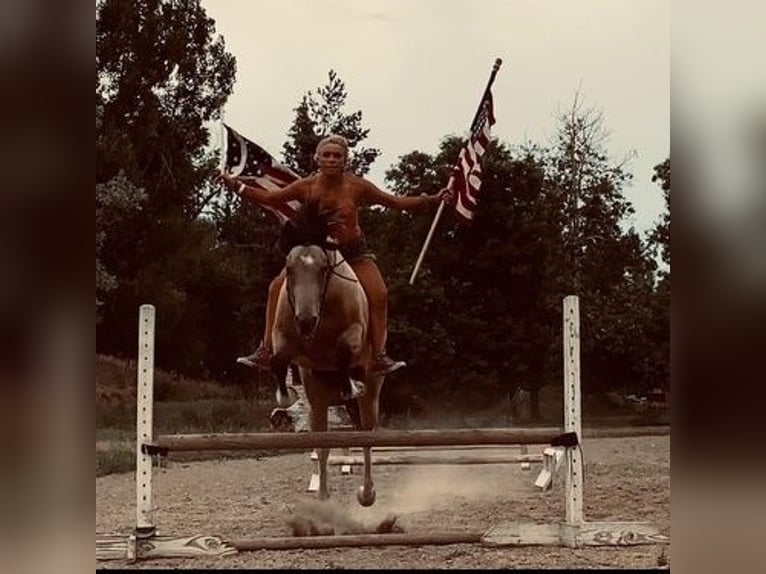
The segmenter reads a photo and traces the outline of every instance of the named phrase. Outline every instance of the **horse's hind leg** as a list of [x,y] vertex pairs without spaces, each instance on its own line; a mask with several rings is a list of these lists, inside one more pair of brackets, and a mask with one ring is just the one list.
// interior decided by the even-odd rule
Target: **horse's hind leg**
[[[301,373],[307,397],[311,406],[310,419],[310,428],[312,432],[323,432],[328,430],[328,405],[325,399],[317,394],[321,392],[322,386],[324,382],[317,379],[317,375],[313,373],[309,375],[308,372],[302,369]],[[329,498],[327,463],[329,454],[329,448],[317,448],[319,475],[319,488],[318,495],[320,500],[325,500]]]
[[365,370],[364,365],[354,364],[355,360],[361,352],[364,335],[364,330],[361,324],[355,323],[346,329],[338,340],[336,352],[339,371],[349,375],[341,384],[341,399],[346,400],[357,398],[363,395],[365,391],[365,386],[363,381],[365,376]]
[[[318,457],[319,477],[319,500],[325,500],[329,498],[328,477],[327,467],[329,452],[329,448],[317,448]],[[312,409],[311,420],[311,430],[322,432],[327,430],[327,409],[324,410],[319,413],[315,413],[314,409]]]

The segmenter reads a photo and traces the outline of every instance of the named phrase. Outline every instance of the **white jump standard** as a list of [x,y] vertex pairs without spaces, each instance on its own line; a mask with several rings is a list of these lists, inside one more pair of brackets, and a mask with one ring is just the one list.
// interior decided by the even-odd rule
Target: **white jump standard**
[[[152,430],[154,307],[143,304],[140,313],[137,424],[136,529],[132,534],[96,535],[96,560],[217,556],[252,550],[364,546],[475,543],[493,547],[534,545],[585,546],[619,546],[668,543],[669,539],[653,524],[638,522],[586,522],[583,513],[583,477],[580,378],[580,338],[578,297],[570,296],[564,299],[564,428],[524,429],[472,429],[433,431],[385,431],[290,433],[242,433],[218,435],[169,435],[153,440]],[[151,454],[172,451],[301,448],[339,448],[357,446],[454,446],[467,444],[480,445],[496,444],[507,445],[539,444],[563,449],[563,458],[549,453],[549,462],[561,458],[565,477],[565,518],[559,524],[502,523],[492,526],[483,532],[450,532],[290,537],[264,537],[245,540],[224,540],[218,537],[199,535],[184,537],[159,536],[152,519]],[[586,434],[593,436],[635,436],[668,434],[668,429],[600,429]]]

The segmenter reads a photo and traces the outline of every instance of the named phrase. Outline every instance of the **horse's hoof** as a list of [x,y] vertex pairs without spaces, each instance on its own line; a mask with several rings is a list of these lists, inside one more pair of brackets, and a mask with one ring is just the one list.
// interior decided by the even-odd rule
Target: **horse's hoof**
[[297,401],[298,397],[297,391],[291,386],[287,386],[287,396],[284,396],[279,389],[277,389],[276,398],[277,403],[279,406],[284,408],[288,407]]
[[367,492],[364,486],[360,486],[357,492],[357,497],[358,501],[361,506],[368,507],[373,505],[376,499],[376,492],[374,487],[370,487],[370,488]]
[[269,420],[272,429],[284,432],[294,432],[294,426],[292,418],[286,409],[282,408],[275,408],[270,415]]
[[350,394],[344,391],[341,392],[341,398],[345,401],[357,399],[365,394],[365,385],[363,382],[352,379],[349,379],[351,390]]

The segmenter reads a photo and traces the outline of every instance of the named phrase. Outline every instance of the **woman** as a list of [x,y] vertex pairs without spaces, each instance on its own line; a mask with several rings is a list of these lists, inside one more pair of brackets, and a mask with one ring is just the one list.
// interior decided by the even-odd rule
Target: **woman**
[[[318,203],[319,215],[326,218],[330,237],[338,243],[339,249],[356,273],[369,301],[371,342],[375,356],[373,373],[389,374],[407,363],[392,360],[385,351],[387,332],[387,295],[385,282],[366,245],[365,238],[358,221],[358,205],[363,204],[376,204],[399,210],[417,209],[437,205],[442,201],[451,201],[452,195],[448,189],[443,189],[435,196],[401,197],[383,192],[370,182],[346,171],[348,156],[348,143],[342,136],[330,135],[321,140],[317,146],[314,158],[320,170],[311,176],[298,180],[279,190],[271,192],[248,186],[227,174],[221,174],[220,179],[230,190],[244,198],[269,207],[296,200],[303,202],[314,201]],[[275,318],[277,298],[285,277],[283,270],[270,284],[264,336],[258,349],[252,355],[237,359],[243,364],[268,369],[272,351],[271,333]]]

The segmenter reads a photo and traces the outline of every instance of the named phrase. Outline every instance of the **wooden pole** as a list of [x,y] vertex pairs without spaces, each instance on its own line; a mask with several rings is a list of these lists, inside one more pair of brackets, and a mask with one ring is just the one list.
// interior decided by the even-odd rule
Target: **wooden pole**
[[[510,454],[514,453],[523,447],[523,445],[464,445],[460,446],[409,446],[387,447],[374,447],[372,450],[373,454],[384,453],[398,453],[402,452],[410,454],[414,452],[420,453],[425,452],[432,454],[441,453],[450,454],[455,453],[455,454],[478,450],[483,452],[496,451],[500,453]],[[349,449],[351,454],[362,452],[362,448],[358,447]]]
[[[379,454],[373,453],[373,462],[374,466],[383,465],[467,465],[490,464],[543,463],[543,454],[498,454],[474,455],[467,454],[454,456],[436,455],[430,453],[424,454]],[[329,455],[328,464],[333,465],[361,465],[364,461],[362,455]]]
[[[469,429],[465,430],[369,431],[335,431],[304,433],[242,433],[161,435],[151,446],[170,451],[220,451],[285,449],[340,448],[354,447],[449,446],[548,444],[563,431],[552,426],[534,429]],[[647,436],[662,436],[670,434],[670,427],[652,427],[588,429],[584,431],[584,438],[617,438]]]
[[[151,445],[158,448],[179,452],[233,450],[300,449],[325,448],[413,446],[463,446],[488,444],[507,445],[534,444],[550,444],[553,439],[561,434],[561,428],[545,427],[536,429],[469,429],[463,430],[373,431],[337,431],[302,433],[242,433],[161,435]],[[646,436],[665,436],[670,434],[670,427],[664,426],[588,429],[584,431],[585,438],[620,438]]]
[[561,434],[561,429],[554,427],[530,429],[498,429],[420,430],[398,431],[387,430],[373,431],[334,431],[303,433],[243,433],[164,435],[158,438],[154,446],[171,451],[202,451],[276,449],[299,449],[355,447],[436,445],[443,446],[483,444],[549,444]]
[[424,534],[397,533],[385,534],[356,534],[300,537],[269,537],[250,539],[232,540],[227,542],[239,551],[312,549],[341,547],[380,546],[401,545],[441,545],[479,543],[484,532],[436,532]]
[[[621,427],[607,427],[603,428],[595,427],[582,429],[582,438],[624,438],[650,436],[670,436],[670,425],[655,425],[653,426]],[[486,451],[500,451],[508,453],[508,451],[520,449],[523,455],[523,449],[529,445],[514,445],[504,444],[500,445],[482,444],[474,445],[444,446],[388,446],[384,447],[378,446],[373,447],[373,453],[387,452],[385,453],[435,451],[449,453],[454,453],[468,450],[473,451],[479,450]],[[361,452],[361,447],[353,447],[350,453]]]

